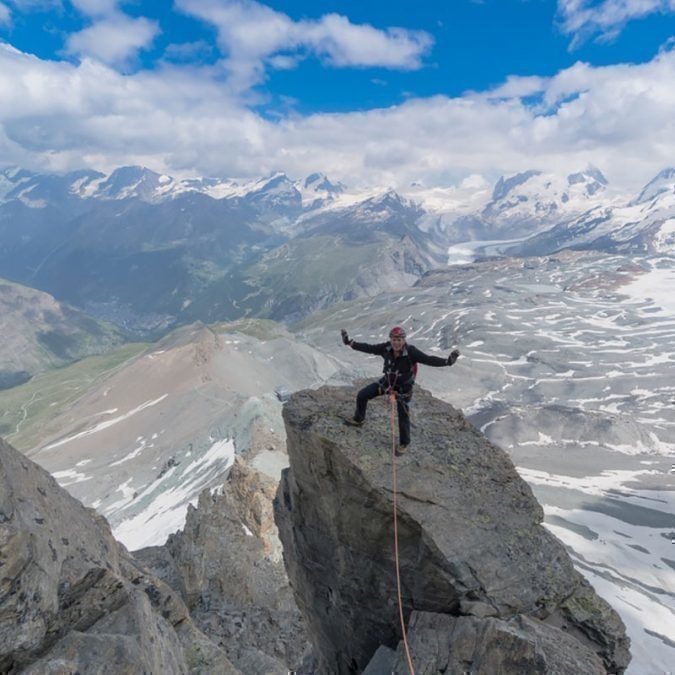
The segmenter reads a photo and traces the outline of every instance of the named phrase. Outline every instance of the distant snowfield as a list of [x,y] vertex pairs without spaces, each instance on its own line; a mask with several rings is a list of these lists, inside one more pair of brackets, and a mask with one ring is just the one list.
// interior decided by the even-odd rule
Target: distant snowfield
[[[675,493],[667,490],[646,490],[633,487],[641,479],[658,476],[660,472],[652,470],[615,470],[582,477],[560,475],[519,467],[518,472],[533,488],[544,505],[546,527],[565,543],[576,567],[584,574],[598,592],[619,612],[627,627],[633,659],[626,675],[639,675],[668,672],[673,660],[673,627],[675,623],[675,555],[671,541],[675,527]],[[572,500],[573,508],[563,508],[550,502],[566,502]],[[560,488],[570,492],[561,493]]]
[[672,267],[666,268],[654,266],[660,261],[652,262],[652,269],[628,284],[621,287],[621,292],[626,294],[635,300],[650,300],[655,306],[654,314],[675,317],[675,260],[669,258],[668,262]]
[[125,496],[121,501],[103,512],[108,519],[117,512],[122,510],[134,499],[145,502],[144,509],[132,517],[123,521],[113,529],[113,535],[131,551],[146,547],[164,545],[169,535],[183,528],[188,507],[197,503],[199,492],[208,482],[207,476],[217,467],[217,473],[221,473],[233,464],[235,453],[234,443],[230,440],[216,441],[207,452],[186,467],[173,467],[164,475],[148,486],[138,495],[129,495],[125,485],[121,485],[119,489]]
[[[154,400],[147,401],[124,414],[112,419],[101,422],[83,431],[59,440],[44,447],[43,450],[50,450],[106,429],[127,419],[149,407],[154,406],[163,401],[169,394],[165,394]],[[117,407],[115,409],[101,412],[100,415],[108,414],[117,411]]]

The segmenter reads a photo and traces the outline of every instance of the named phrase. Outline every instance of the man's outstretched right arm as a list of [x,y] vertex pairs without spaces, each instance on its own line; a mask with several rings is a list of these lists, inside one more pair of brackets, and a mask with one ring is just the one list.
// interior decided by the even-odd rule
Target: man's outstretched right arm
[[366,353],[382,355],[386,348],[387,343],[376,344],[360,343],[350,339],[346,330],[341,328],[341,335],[343,344],[351,347],[352,349]]

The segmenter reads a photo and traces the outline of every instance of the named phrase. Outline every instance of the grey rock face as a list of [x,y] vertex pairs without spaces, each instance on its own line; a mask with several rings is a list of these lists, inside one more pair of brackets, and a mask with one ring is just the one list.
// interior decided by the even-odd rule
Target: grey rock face
[[[416,672],[482,675],[494,675],[498,673],[526,673],[530,675],[605,675],[606,671],[600,658],[592,651],[562,631],[522,615],[507,621],[492,618],[484,620],[473,616],[454,617],[450,615],[413,612],[408,629],[408,644],[411,658]],[[389,672],[404,673],[408,667],[407,658],[401,642]]]
[[219,673],[234,675],[240,671],[233,667],[222,650],[208,640],[194,625],[181,598],[162,582],[148,574],[113,538],[106,520],[73,498],[46,472],[0,439],[0,672],[57,673]]
[[298,667],[308,646],[304,623],[292,596],[285,571],[278,552],[280,547],[272,512],[276,482],[237,459],[220,493],[202,492],[197,507],[189,507],[184,530],[170,536],[165,546],[143,549],[135,553],[154,573],[180,592],[190,610],[192,618],[202,631],[224,648],[232,662],[244,673],[284,674]]
[[[476,634],[475,659],[494,649],[488,645],[507,641],[518,654],[534,634],[537,653],[543,653],[550,672],[595,672],[597,657],[590,657],[587,670],[551,671],[556,655],[549,650],[552,640],[579,650],[580,658],[597,653],[607,672],[622,673],[629,661],[628,642],[621,619],[575,570],[562,544],[542,526],[543,512],[526,483],[520,478],[507,455],[468,424],[462,414],[418,388],[415,395],[415,425],[411,450],[396,462],[398,499],[398,533],[404,613],[407,620],[413,611],[442,614],[450,618],[471,617]],[[284,408],[290,469],[283,474],[275,504],[287,571],[324,673],[362,673],[379,646],[394,648],[400,639],[394,559],[392,460],[388,408],[374,400],[365,425],[358,429],[344,426],[343,418],[352,412],[356,389],[325,387],[295,394]],[[502,666],[501,673],[527,672]],[[564,639],[548,638],[559,633]]]

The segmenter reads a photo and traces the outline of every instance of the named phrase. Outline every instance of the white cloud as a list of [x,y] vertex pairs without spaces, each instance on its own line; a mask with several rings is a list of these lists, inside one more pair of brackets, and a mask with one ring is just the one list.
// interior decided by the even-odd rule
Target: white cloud
[[[66,39],[64,53],[84,57],[92,57],[110,65],[124,68],[132,62],[140,50],[148,47],[159,32],[158,22],[142,17],[133,18],[118,10],[122,0],[70,0],[70,4],[79,12],[94,22],[78,32],[68,35]],[[10,0],[19,12],[54,9],[62,12],[62,0]],[[0,0],[0,25],[2,24],[4,2]]]
[[252,0],[177,0],[177,7],[182,11],[212,24],[218,28],[218,43],[226,58],[225,65],[230,74],[232,87],[242,91],[264,79],[265,64],[275,67],[290,67],[300,55],[310,51],[332,65],[340,67],[358,67],[375,66],[400,69],[413,69],[421,67],[421,58],[432,45],[432,36],[422,31],[413,31],[399,28],[377,29],[368,25],[354,25],[347,18],[334,14],[326,15],[317,20],[294,21],[286,15]]
[[165,49],[163,57],[169,61],[182,62],[188,62],[198,60],[207,57],[214,51],[212,46],[208,44],[205,40],[199,40],[191,42],[169,44]]
[[[70,3],[80,12],[88,16],[103,16],[115,12],[120,4],[120,0],[70,0]],[[63,10],[63,0],[9,0],[19,12],[28,12],[36,10],[48,10],[52,9]]]
[[549,78],[545,78],[533,76],[509,76],[505,83],[496,88],[491,91],[492,97],[509,98],[520,98],[537,95],[546,89]]
[[487,189],[492,186],[486,181],[484,177],[479,174],[471,174],[462,180],[459,187],[468,189],[472,190],[481,189]]
[[595,35],[604,40],[610,40],[615,38],[629,21],[642,18],[655,13],[668,13],[675,12],[675,0],[605,0],[592,6],[588,0],[558,0],[558,11],[563,32],[573,35],[572,49],[581,42]]
[[8,6],[1,2],[0,3],[0,26],[5,25],[11,25],[11,14]]
[[116,13],[105,17],[79,32],[69,35],[66,46],[66,52],[80,56],[90,56],[110,65],[123,66],[136,56],[139,50],[148,47],[159,32],[159,27],[157,22],[141,17],[135,19],[120,13]]
[[71,3],[82,13],[92,17],[99,17],[108,16],[117,12],[119,1],[117,0],[71,0]]
[[330,63],[339,66],[378,66],[395,69],[416,69],[422,66],[421,57],[432,45],[432,38],[424,31],[412,31],[400,28],[389,28],[383,31],[368,25],[352,25],[347,18],[334,14],[330,14],[315,22],[304,21],[294,24],[298,42],[312,47],[318,54],[326,56]]
[[191,173],[237,177],[257,176],[281,169],[298,178],[318,169],[351,186],[407,186],[416,181],[427,187],[455,185],[475,173],[493,181],[500,175],[533,168],[563,173],[596,164],[613,183],[634,193],[664,167],[674,165],[675,152],[675,51],[665,51],[647,64],[594,67],[581,62],[549,78],[511,78],[499,89],[452,98],[413,99],[392,108],[340,114],[295,115],[271,121],[244,107],[223,83],[220,69],[163,66],[160,70],[125,75],[87,58],[79,65],[43,60],[0,44],[0,157],[33,168],[60,169],[90,166],[106,170],[122,164],[137,163],[175,175]]

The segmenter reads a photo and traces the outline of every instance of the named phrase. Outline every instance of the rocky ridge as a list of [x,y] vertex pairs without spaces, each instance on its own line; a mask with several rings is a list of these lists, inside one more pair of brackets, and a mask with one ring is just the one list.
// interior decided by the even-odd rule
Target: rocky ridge
[[[424,424],[414,428],[412,451],[398,461],[398,527],[403,605],[414,662],[425,665],[417,672],[531,673],[623,673],[630,659],[623,622],[575,569],[562,544],[542,526],[543,512],[526,483],[518,475],[507,455],[471,426],[460,412],[421,390],[416,395],[415,409],[424,409]],[[345,428],[342,416],[352,409],[355,389],[325,387],[294,394],[284,408],[290,469],[283,474],[275,504],[285,563],[297,603],[305,618],[322,673],[340,674],[406,672],[398,616],[393,548],[392,469],[386,405],[372,405],[365,428]]]
[[202,491],[197,507],[189,507],[184,529],[170,536],[165,545],[135,551],[133,555],[179,593],[186,603],[196,625],[223,648],[233,663],[245,674],[284,675],[301,664],[308,648],[304,622],[295,604],[280,556],[280,544],[273,518],[272,503],[278,482],[253,469],[238,456],[221,490],[214,492]]
[[113,537],[105,519],[84,506],[63,490],[49,474],[0,439],[0,652],[0,672],[42,675],[46,673],[178,673],[235,675],[239,673],[222,650],[196,627],[179,595],[158,579],[149,574]]
[[0,439],[0,673],[48,673],[206,675],[284,675],[310,657],[304,623],[295,604],[280,556],[280,545],[271,507],[278,483],[238,458],[220,490],[203,490],[196,508],[191,506],[183,530],[171,536],[165,545],[129,552],[113,538],[108,522],[93,510],[85,507],[61,488],[49,474]]

